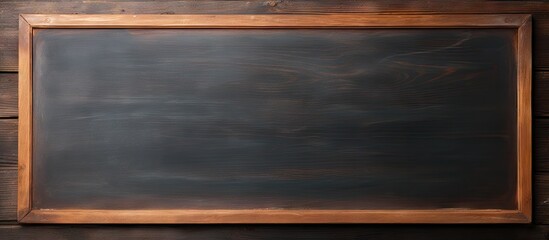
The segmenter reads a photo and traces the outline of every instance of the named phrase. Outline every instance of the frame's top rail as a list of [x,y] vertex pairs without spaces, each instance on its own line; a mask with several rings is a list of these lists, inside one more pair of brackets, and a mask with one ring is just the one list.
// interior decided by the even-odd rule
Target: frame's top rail
[[500,14],[496,15],[486,14],[475,15],[467,14],[445,15],[383,15],[361,14],[337,14],[315,15],[74,15],[23,14],[20,16],[34,28],[335,28],[382,28],[386,27],[413,28],[455,28],[466,27],[477,28],[504,27],[515,28],[524,24],[531,16],[526,14]]

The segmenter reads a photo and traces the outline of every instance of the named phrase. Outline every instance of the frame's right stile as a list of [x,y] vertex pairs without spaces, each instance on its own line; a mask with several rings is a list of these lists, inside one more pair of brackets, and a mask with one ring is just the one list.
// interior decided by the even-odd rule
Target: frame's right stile
[[532,129],[531,96],[532,74],[532,61],[531,38],[532,32],[531,17],[527,16],[517,30],[517,97],[517,136],[518,184],[517,195],[518,211],[531,221],[532,211],[532,174]]

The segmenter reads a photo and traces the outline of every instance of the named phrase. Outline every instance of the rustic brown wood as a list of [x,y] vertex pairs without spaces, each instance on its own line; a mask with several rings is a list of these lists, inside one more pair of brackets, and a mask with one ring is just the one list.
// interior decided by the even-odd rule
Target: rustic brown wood
[[[410,15],[404,16],[384,15],[338,14],[324,15],[320,18],[316,15],[159,15],[58,15],[32,14],[21,16],[34,28],[164,28],[293,28],[355,28],[359,27],[378,28],[390,27],[395,28],[399,27],[428,28],[449,28],[472,27],[477,28],[502,27],[516,28],[530,21],[528,16],[518,14],[500,15],[455,15],[452,19],[442,15]],[[528,30],[530,25],[524,25]]]
[[549,116],[549,104],[547,104],[549,101],[549,94],[547,94],[549,91],[549,72],[534,72],[533,89],[533,94],[532,98],[534,102],[533,101],[534,116],[539,117],[544,117]]
[[18,197],[17,212],[18,220],[20,220],[31,210],[31,198],[29,189],[31,185],[31,172],[32,140],[32,50],[32,27],[21,17],[19,31],[20,36],[19,40],[19,120],[18,171]]
[[535,195],[534,204],[534,214],[533,219],[536,224],[549,224],[549,157],[549,119],[538,119],[534,121],[534,173],[535,171],[534,180],[534,197]]
[[549,117],[549,104],[547,104],[549,101],[549,94],[546,93],[549,91],[549,72],[543,71],[539,71],[534,73],[535,78],[534,79],[533,94],[532,98],[534,102],[533,106],[535,110],[534,116],[539,117]]
[[[534,222],[537,224],[549,224],[549,189],[549,174],[545,173],[536,173],[534,177],[534,185],[535,197],[534,204],[535,202],[534,209]],[[542,128],[547,129],[547,125],[549,121],[538,121],[535,123],[543,122],[545,126]]]
[[534,121],[534,126],[535,130],[533,136],[534,134],[534,148],[535,148],[533,160],[534,164],[533,168],[536,173],[544,175],[549,173],[549,137],[545,134],[547,134],[545,129],[549,129],[549,122],[545,119],[539,119],[539,118]]
[[439,1],[400,1],[396,0],[386,1],[351,1],[347,0],[329,1],[289,1],[267,0],[265,1],[203,1],[199,3],[192,1],[166,1],[161,2],[139,1],[118,2],[98,1],[33,1],[32,5],[22,1],[3,1],[1,5],[0,26],[3,30],[0,34],[0,71],[17,71],[17,15],[23,13],[72,13],[76,14],[87,13],[120,14],[251,14],[291,13],[312,14],[341,13],[426,14],[468,13],[534,13],[535,41],[536,49],[540,50],[534,56],[535,68],[549,68],[549,51],[545,51],[547,44],[543,44],[549,36],[549,32],[545,26],[549,23],[545,13],[549,11],[549,2],[533,1]]
[[517,77],[518,81],[517,96],[517,121],[518,167],[518,207],[521,212],[531,220],[532,212],[532,174],[532,166],[531,162],[532,150],[532,124],[531,101],[532,64],[531,55],[531,38],[532,32],[531,21],[529,20],[522,24],[518,30],[518,66]]
[[534,198],[533,217],[533,221],[537,224],[549,224],[549,171],[548,173],[549,165],[549,158],[548,160],[549,152],[549,119],[538,119],[534,121],[534,166],[533,188],[535,199]]
[[461,210],[400,210],[396,211],[378,210],[363,210],[359,211],[351,210],[33,210],[19,222],[26,223],[58,223],[62,224],[73,223],[127,223],[131,224],[150,223],[172,224],[177,223],[522,223],[531,221],[522,211],[506,210]]
[[17,123],[18,119],[0,119],[0,224],[5,223],[12,223],[16,221],[17,203]]
[[[531,119],[530,96],[531,74],[531,28],[529,15],[462,15],[449,19],[443,16],[429,15],[388,16],[354,15],[335,15],[325,15],[321,18],[311,15],[178,15],[173,16],[137,15],[22,15],[20,21],[19,108],[20,112],[19,137],[19,166],[18,221],[26,223],[496,223],[500,222],[517,223],[531,222],[531,139]],[[518,210],[480,210],[458,209],[422,210],[246,210],[68,210],[32,209],[30,191],[32,110],[31,37],[33,28],[304,28],[311,28],[406,27],[452,28],[456,27],[481,28],[517,28],[518,38],[517,46],[518,52],[517,120],[518,152]]]
[[8,73],[0,73],[0,118],[5,118],[16,117],[18,116],[17,101],[17,75]]
[[541,13],[536,15],[533,21],[533,29],[532,33],[533,45],[533,63],[534,69],[543,70],[549,70],[549,45],[545,43],[549,41],[549,13]]
[[0,119],[0,169],[17,169],[17,119]]
[[544,239],[549,231],[547,226],[523,225],[486,225],[482,226],[460,225],[455,226],[445,225],[379,225],[371,224],[369,225],[186,225],[182,226],[164,225],[147,226],[107,225],[100,226],[94,225],[83,226],[79,225],[60,226],[40,225],[0,226],[0,234],[3,238],[15,240],[20,239],[76,239],[81,240],[104,239],[120,240],[131,239],[208,239],[259,240],[263,239],[328,240],[339,239],[343,240],[376,239],[390,240],[395,239],[424,240],[428,239],[463,240],[497,240]]
[[17,170],[13,169],[8,169],[0,168],[0,223],[4,221],[16,221],[17,189],[17,181],[16,183],[17,175]]

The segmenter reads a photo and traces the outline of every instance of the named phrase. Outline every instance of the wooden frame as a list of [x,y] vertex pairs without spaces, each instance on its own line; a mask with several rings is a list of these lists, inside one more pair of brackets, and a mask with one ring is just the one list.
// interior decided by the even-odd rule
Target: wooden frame
[[[366,15],[362,14],[306,15],[51,15],[33,14],[20,16],[19,23],[19,130],[18,195],[17,218],[20,223],[210,223],[527,223],[531,221],[532,211],[531,194],[531,148],[532,144],[531,123],[531,15]],[[517,210],[479,209],[401,210],[78,210],[33,209],[31,192],[32,170],[32,52],[33,31],[37,28],[509,28],[516,29],[517,83],[517,145],[518,173]]]

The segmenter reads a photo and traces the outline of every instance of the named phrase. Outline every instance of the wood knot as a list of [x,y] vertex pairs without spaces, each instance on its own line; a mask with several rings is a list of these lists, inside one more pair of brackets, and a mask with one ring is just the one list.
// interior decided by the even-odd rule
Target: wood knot
[[276,7],[279,3],[283,2],[280,0],[276,0],[272,1],[267,1],[267,5],[271,7]]

